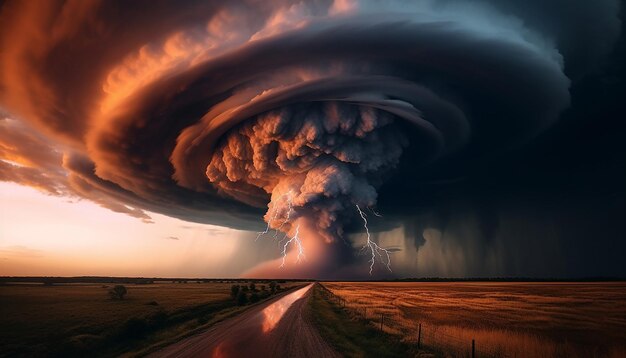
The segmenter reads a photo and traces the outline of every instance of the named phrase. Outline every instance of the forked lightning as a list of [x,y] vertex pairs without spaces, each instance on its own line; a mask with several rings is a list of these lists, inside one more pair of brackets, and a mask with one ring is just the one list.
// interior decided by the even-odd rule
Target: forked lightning
[[369,272],[371,276],[377,254],[380,258],[381,262],[385,262],[383,256],[383,252],[386,257],[386,265],[387,269],[391,272],[390,263],[390,258],[388,250],[382,248],[377,244],[371,240],[370,233],[367,224],[368,224],[366,216],[357,203],[356,207],[364,223],[364,227],[366,231],[367,241],[365,245],[361,250],[361,251],[369,249],[371,253],[371,258],[369,262],[370,264],[370,268]]

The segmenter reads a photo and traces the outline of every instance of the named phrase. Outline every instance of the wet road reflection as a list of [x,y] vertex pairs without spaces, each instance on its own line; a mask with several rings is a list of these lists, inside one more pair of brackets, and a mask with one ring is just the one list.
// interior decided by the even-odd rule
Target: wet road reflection
[[[311,284],[287,295],[274,302],[241,321],[236,326],[230,327],[219,340],[214,343],[210,356],[215,358],[230,357],[259,357],[268,355],[267,350],[272,348],[270,343],[272,339],[273,332],[285,314],[294,303],[305,295],[311,288],[314,284]],[[242,316],[246,316],[245,312]]]
[[284,314],[287,310],[295,301],[299,299],[310,289],[312,285],[309,285],[292,293],[287,295],[278,301],[273,303],[267,307],[262,311],[264,318],[262,328],[263,333],[267,333],[271,331],[281,319]]
[[213,357],[217,358],[246,357],[260,358],[267,357],[334,357],[338,356],[305,317],[307,303],[306,298],[315,284],[311,284],[278,298],[273,298],[266,302],[253,306],[239,314],[216,324],[211,328],[201,333],[184,339],[150,355],[153,358],[173,357],[180,358]]

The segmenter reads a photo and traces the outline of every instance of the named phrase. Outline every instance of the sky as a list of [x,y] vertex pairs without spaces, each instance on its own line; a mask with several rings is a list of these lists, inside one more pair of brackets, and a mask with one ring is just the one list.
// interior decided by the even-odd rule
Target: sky
[[616,0],[583,1],[460,0],[386,1],[364,0],[185,2],[68,1],[5,1],[0,8],[0,275],[84,275],[222,277],[293,277],[347,279],[442,276],[451,277],[501,276],[554,277],[625,276],[626,194],[625,51],[621,3]]
[[31,275],[66,276],[83,275],[106,276],[179,277],[232,277],[241,273],[242,268],[231,264],[237,257],[239,247],[249,239],[243,232],[215,226],[195,224],[157,214],[153,215],[153,223],[145,223],[127,215],[110,211],[88,201],[56,197],[44,194],[28,187],[2,182],[0,188],[2,195],[0,239],[0,267],[3,275]]

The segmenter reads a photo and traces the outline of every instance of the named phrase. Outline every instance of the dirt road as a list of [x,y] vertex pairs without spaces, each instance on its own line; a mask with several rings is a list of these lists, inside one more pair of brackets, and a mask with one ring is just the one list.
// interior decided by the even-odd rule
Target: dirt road
[[151,357],[330,357],[335,357],[339,356],[322,338],[308,320],[304,312],[312,288],[314,283],[303,288],[255,307],[237,316],[217,324],[207,331],[183,340],[154,353]]

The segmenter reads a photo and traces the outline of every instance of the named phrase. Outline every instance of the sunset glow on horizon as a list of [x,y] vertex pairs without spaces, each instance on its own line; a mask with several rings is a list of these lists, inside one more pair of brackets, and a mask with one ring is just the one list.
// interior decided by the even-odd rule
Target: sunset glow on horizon
[[47,195],[30,188],[9,183],[0,183],[0,194],[2,201],[0,208],[0,276],[117,276],[150,277],[231,277],[237,275],[237,268],[227,264],[237,257],[238,246],[242,244],[242,240],[249,240],[244,233],[226,228],[191,223],[161,215],[151,213],[153,223],[146,223],[124,214],[113,212],[88,201]]

